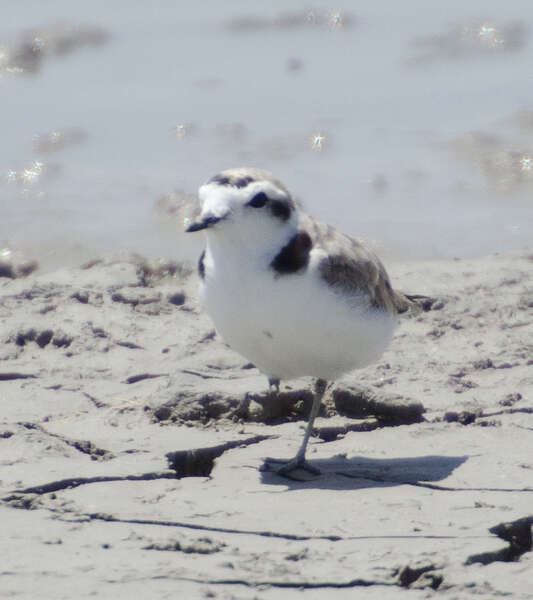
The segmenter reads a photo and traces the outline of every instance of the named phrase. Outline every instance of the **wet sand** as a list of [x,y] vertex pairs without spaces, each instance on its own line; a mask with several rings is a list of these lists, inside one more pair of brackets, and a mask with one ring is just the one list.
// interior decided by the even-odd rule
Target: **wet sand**
[[287,381],[279,399],[267,395],[265,377],[221,342],[196,297],[197,274],[175,262],[148,263],[137,257],[106,258],[81,267],[0,280],[1,345],[0,495],[2,575],[0,595],[43,598],[116,597],[261,598],[324,598],[431,597],[435,588],[443,598],[531,597],[533,498],[533,318],[532,251],[476,259],[401,263],[388,265],[396,288],[435,298],[428,311],[403,319],[392,344],[378,364],[339,380],[328,391],[308,456],[324,473],[316,479],[287,480],[261,469],[265,456],[289,457],[299,444],[309,404],[310,380]]

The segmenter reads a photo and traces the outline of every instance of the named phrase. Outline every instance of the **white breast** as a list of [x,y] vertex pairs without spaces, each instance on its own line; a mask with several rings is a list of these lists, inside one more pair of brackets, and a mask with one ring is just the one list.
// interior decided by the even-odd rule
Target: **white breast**
[[267,376],[282,379],[310,376],[331,380],[352,370],[363,367],[377,360],[390,342],[396,322],[395,316],[370,306],[363,296],[354,300],[332,290],[319,276],[317,266],[321,257],[320,250],[311,251],[309,267],[299,275],[277,275],[269,266],[269,261],[248,260],[245,256],[224,256],[217,247],[216,260],[208,245],[205,258],[205,278],[201,286],[201,294],[206,308],[213,320],[218,332],[230,347],[252,362]]

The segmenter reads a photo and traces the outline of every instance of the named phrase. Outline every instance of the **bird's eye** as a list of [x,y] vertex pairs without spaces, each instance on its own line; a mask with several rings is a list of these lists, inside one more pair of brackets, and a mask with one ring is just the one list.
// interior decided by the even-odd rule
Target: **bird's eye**
[[263,192],[260,192],[254,196],[248,203],[248,205],[257,208],[263,207],[267,203],[268,199],[267,195]]

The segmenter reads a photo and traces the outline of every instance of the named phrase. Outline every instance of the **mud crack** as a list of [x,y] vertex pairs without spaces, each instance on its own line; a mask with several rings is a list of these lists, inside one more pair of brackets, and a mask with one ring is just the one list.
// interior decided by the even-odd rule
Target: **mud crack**
[[179,580],[208,585],[240,585],[250,588],[267,587],[285,589],[323,589],[327,588],[338,589],[378,586],[395,587],[397,583],[381,580],[367,580],[359,578],[343,582],[323,581],[314,582],[306,581],[284,581],[268,580],[250,581],[242,579],[204,579],[196,578],[178,577]]
[[31,429],[39,431],[45,435],[59,440],[65,444],[81,452],[90,456],[92,460],[109,460],[114,458],[114,454],[107,450],[98,447],[92,442],[88,440],[82,440],[70,439],[58,434],[50,432],[40,425],[33,423],[21,423],[27,429]]
[[413,567],[408,565],[407,565],[397,572],[400,586],[408,588],[414,587],[419,588],[430,588],[435,590],[439,588],[444,579],[442,574],[435,572],[438,567],[432,563]]
[[143,525],[153,525],[167,527],[172,527],[211,532],[245,535],[254,535],[264,537],[290,540],[295,541],[323,540],[332,541],[340,541],[345,538],[336,535],[308,536],[287,533],[287,534],[270,531],[250,530],[242,530],[183,522],[175,521],[165,521],[150,519],[124,519],[107,514],[101,513],[82,513],[80,517],[86,519],[120,523],[136,524]]
[[[120,481],[146,481],[158,479],[175,479],[177,475],[173,472],[165,471],[163,472],[153,472],[137,475],[115,476],[98,476],[90,477],[68,478],[51,482],[14,491],[14,495],[20,494],[35,494],[40,495],[78,487],[85,484]],[[13,494],[2,499],[4,501],[13,500]]]
[[490,528],[489,532],[495,534],[503,540],[510,542],[508,546],[496,551],[488,552],[472,555],[466,560],[465,564],[468,565],[476,563],[487,565],[496,562],[510,562],[517,561],[524,554],[533,550],[532,532],[533,522],[533,516],[529,516],[510,522],[504,522]]
[[215,464],[215,460],[225,452],[232,449],[240,447],[244,447],[261,442],[265,440],[274,438],[277,436],[267,435],[258,435],[251,438],[227,442],[216,446],[172,452],[166,454],[169,465],[176,473],[177,478],[200,476],[209,476]]
[[37,378],[37,375],[33,374],[20,373],[16,372],[3,372],[5,373],[0,373],[0,381],[9,381],[18,379],[22,379]]
[[[303,541],[322,540],[334,542],[353,540],[396,539],[457,539],[457,536],[419,535],[376,535],[352,536],[324,535],[305,535],[279,532],[264,530],[244,530],[177,521],[171,521],[151,519],[129,519],[121,518],[110,514],[98,513],[79,513],[79,520],[93,520],[140,525],[168,527],[183,529],[187,529],[212,533],[220,533],[240,535],[247,535],[295,541]],[[69,516],[69,521],[73,521],[72,517]]]
[[166,373],[157,374],[145,373],[141,373],[143,374],[134,375],[127,378],[123,383],[129,384],[133,384],[143,380],[157,378],[162,377],[166,377],[170,374]]

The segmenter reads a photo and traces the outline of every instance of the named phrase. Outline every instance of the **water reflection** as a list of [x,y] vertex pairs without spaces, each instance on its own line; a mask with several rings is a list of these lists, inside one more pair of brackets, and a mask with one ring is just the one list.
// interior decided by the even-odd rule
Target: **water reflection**
[[21,33],[11,45],[6,45],[0,48],[0,73],[33,75],[39,72],[43,61],[46,57],[61,56],[69,54],[80,48],[88,46],[93,47],[101,46],[109,41],[110,35],[104,28],[87,24],[79,24],[68,22],[61,22],[50,26],[33,29]]
[[56,152],[66,147],[81,143],[87,139],[87,132],[80,128],[66,128],[62,129],[56,129],[48,132],[35,134],[32,141],[34,151],[41,154],[46,154]]
[[523,49],[527,41],[527,29],[523,23],[516,21],[511,22],[493,23],[482,21],[461,23],[452,25],[443,33],[419,37],[412,41],[412,46],[415,52],[408,62],[417,65],[442,60],[458,60],[476,57],[489,57],[505,53],[513,53]]
[[329,30],[351,29],[355,24],[355,18],[353,14],[347,11],[342,11],[334,9],[306,9],[308,10],[286,11],[282,12],[273,17],[267,17],[259,15],[251,15],[235,17],[227,24],[227,28],[231,31],[236,32],[253,32],[271,30],[292,30],[302,28],[315,28]]

